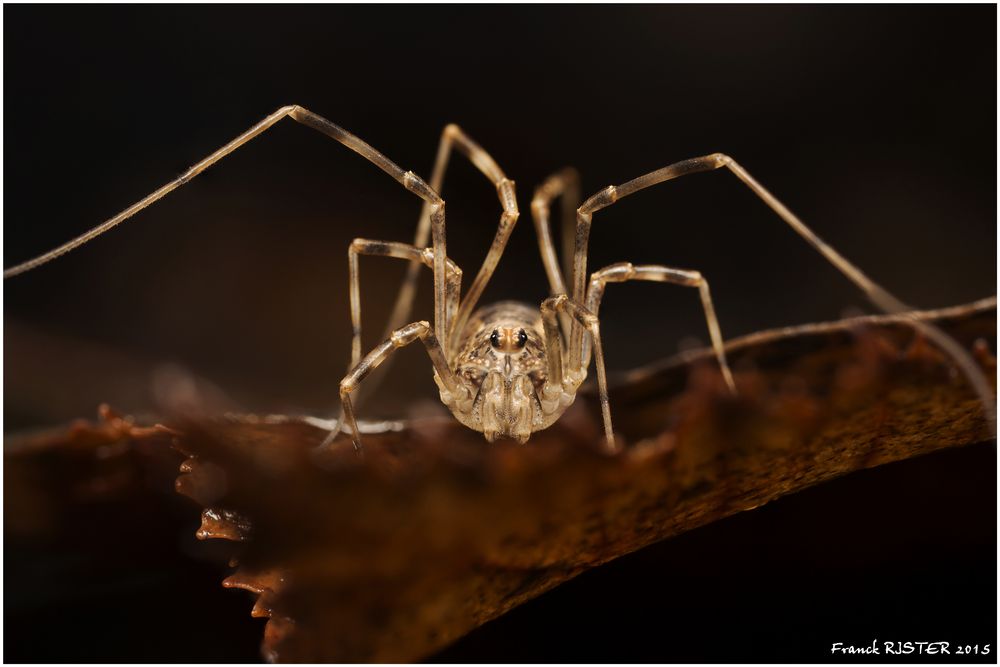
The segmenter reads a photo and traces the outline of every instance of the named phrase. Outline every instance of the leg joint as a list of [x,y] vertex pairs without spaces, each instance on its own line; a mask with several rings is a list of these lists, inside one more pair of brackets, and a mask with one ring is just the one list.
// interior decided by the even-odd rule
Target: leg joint
[[390,340],[393,346],[397,348],[405,346],[417,338],[425,337],[430,331],[430,324],[426,321],[412,323],[394,331],[391,335]]
[[511,214],[515,221],[519,214],[516,198],[514,181],[510,180],[509,178],[503,177],[497,183],[496,187],[499,198],[504,211]]
[[403,184],[407,189],[416,194],[434,206],[439,207],[443,206],[444,200],[422,179],[411,171],[408,171],[403,174]]
[[590,214],[614,204],[618,199],[618,193],[617,189],[614,185],[610,185],[592,196],[585,201],[578,210],[581,215],[586,214]]
[[390,242],[374,240],[361,238],[354,238],[349,247],[349,252],[353,254],[386,255],[390,253]]
[[536,191],[536,192],[531,202],[530,206],[532,214],[535,218],[539,218],[547,210],[549,202],[546,200],[540,192]]
[[556,312],[562,309],[564,303],[568,302],[568,296],[565,294],[560,294],[548,298],[543,301],[541,305],[541,311],[547,313]]
[[716,168],[725,166],[727,167],[735,162],[731,157],[723,153],[714,153],[707,157],[714,162]]
[[[433,246],[427,247],[420,251],[421,261],[428,267],[433,269],[434,255],[434,249]],[[461,277],[463,273],[460,267],[451,259],[446,257],[445,259],[446,271],[456,277]]]
[[624,282],[633,278],[636,274],[636,270],[633,264],[629,262],[620,262],[603,268],[595,272],[591,276],[591,282]]

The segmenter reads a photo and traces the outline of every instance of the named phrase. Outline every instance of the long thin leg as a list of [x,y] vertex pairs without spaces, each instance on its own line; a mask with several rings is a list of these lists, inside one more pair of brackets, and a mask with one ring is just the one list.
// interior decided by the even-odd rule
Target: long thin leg
[[[519,214],[514,193],[514,186],[491,156],[456,124],[449,124],[443,130],[430,180],[431,188],[440,193],[453,149],[466,158],[496,186],[503,212],[491,249],[498,246],[497,261],[505,246]],[[405,277],[388,323],[388,330],[396,328],[409,317],[415,296],[419,263],[412,262]],[[471,303],[469,310],[475,305],[495,267],[496,260],[489,266],[489,256],[470,287],[467,297]],[[419,247],[426,246],[431,225],[431,206],[425,203],[415,234],[413,245]],[[465,323],[456,320],[452,328]],[[459,316],[467,319],[468,313]],[[451,343],[442,339],[447,346]]]
[[598,318],[590,311],[571,300],[567,295],[561,294],[546,299],[541,306],[541,311],[546,338],[546,351],[548,363],[548,375],[546,385],[543,389],[543,398],[564,392],[574,392],[585,377],[586,367],[568,367],[563,361],[560,336],[556,327],[556,318],[559,313],[567,313],[591,335],[598,378],[598,387],[607,446],[610,451],[616,450],[610,411],[607,378]]
[[[458,125],[448,124],[442,132],[430,180],[430,187],[440,194],[452,152],[456,150],[468,159],[495,185],[504,178],[503,173],[489,154],[468,137]],[[402,282],[385,329],[384,337],[388,337],[391,332],[399,327],[410,318],[415,300],[421,261],[411,261]],[[413,246],[420,248],[427,245],[431,231],[431,204],[424,202],[414,238]],[[387,374],[383,373],[371,380],[365,387],[365,394],[369,395]],[[456,298],[450,305],[457,309],[460,299]],[[454,320],[454,312],[446,314],[449,322]],[[438,331],[443,343],[448,344],[449,340]],[[501,228],[497,233],[499,237],[504,226],[501,219]],[[360,403],[360,397],[356,397],[355,401]],[[501,204],[505,201],[501,194]],[[501,244],[507,244],[505,238]],[[391,357],[387,363],[393,363]]]
[[[447,341],[449,318],[447,295],[448,285],[444,202],[437,193],[437,188],[430,186],[412,172],[403,170],[381,153],[356,136],[316,114],[298,105],[290,105],[279,109],[225,145],[191,167],[183,174],[111,218],[74,239],[40,256],[5,270],[3,275],[5,279],[33,269],[74,249],[111,229],[191,180],[223,158],[270,128],[286,116],[334,139],[367,159],[424,200],[421,222],[423,240],[416,245],[426,245],[427,228],[431,230],[434,257],[433,264],[434,275],[435,329],[440,340]],[[491,167],[480,159],[477,164],[481,169]],[[493,179],[497,175],[491,171],[490,175]]]
[[[417,283],[421,263],[413,260],[408,267],[387,324],[385,338],[409,318],[416,295]],[[448,125],[442,132],[429,185],[439,194],[443,186],[444,177],[449,161],[452,148],[454,131],[452,125]],[[422,248],[428,244],[430,233],[430,206],[426,201],[422,207],[414,239],[413,246]]]
[[264,132],[287,116],[340,142],[377,166],[409,190],[422,198],[431,210],[444,204],[437,192],[412,172],[403,170],[377,150],[351,133],[316,114],[297,105],[289,105],[279,109],[228,143],[194,165],[178,177],[104,222],[81,235],[49,252],[5,270],[4,279],[37,267],[70,251],[107,231],[191,180],[205,170],[246,143]]
[[[672,268],[658,265],[645,265],[635,266],[630,263],[618,263],[604,268],[594,273],[591,277],[586,303],[586,308],[597,316],[604,291],[607,283],[637,280],[663,282],[698,288],[700,295],[713,347],[723,376],[731,392],[736,393],[735,383],[726,358],[723,340],[711,297],[708,282],[699,272]],[[582,355],[583,363],[587,363],[589,359],[589,350],[585,349]]]
[[[550,176],[536,189],[531,205],[532,217],[535,224],[540,253],[549,283],[551,295],[568,293],[564,278],[571,271],[574,243],[575,210],[579,204],[580,196],[579,175],[575,169],[568,167]],[[551,202],[557,198],[561,198],[562,220],[563,267],[561,271],[551,234],[550,215]],[[559,319],[564,335],[569,335],[571,319],[567,314],[561,314]]]
[[[576,301],[582,303],[585,296],[587,253],[593,213],[609,206],[624,197],[651,186],[688,174],[709,171],[725,167],[746,185],[810,245],[860,288],[875,305],[887,312],[904,314],[912,309],[876,283],[819,237],[732,158],[721,153],[681,161],[644,175],[618,186],[609,186],[590,197],[578,208],[575,241],[572,297]],[[990,384],[971,356],[955,340],[933,325],[911,318],[912,325],[949,354],[962,371],[982,401],[991,430],[996,434],[996,413],[995,398]],[[577,322],[572,328],[570,351],[571,356],[582,350],[583,327]]]
[[531,205],[532,215],[539,243],[539,248],[550,287],[550,294],[564,294],[568,292],[556,253],[550,230],[550,213],[551,201],[561,197],[563,226],[563,251],[562,255],[565,265],[564,271],[571,271],[574,242],[575,210],[579,204],[580,196],[579,174],[574,168],[567,167],[550,176],[536,189]]
[[481,267],[460,304],[454,320],[450,325],[449,339],[446,343],[446,350],[453,350],[459,343],[459,338],[471,314],[496,268],[519,216],[519,211],[516,199],[514,182],[509,179],[486,151],[462,132],[457,125],[449,125],[445,132],[450,135],[454,147],[467,157],[477,168],[489,178],[496,188],[502,211],[496,233]]
[[381,153],[359,138],[320,116],[297,105],[290,105],[279,109],[225,145],[191,167],[183,174],[111,218],[74,239],[38,257],[5,270],[5,279],[35,268],[76,248],[109,230],[188,182],[205,170],[252,139],[261,134],[286,116],[336,140],[376,165],[409,190],[423,199],[433,231],[435,252],[435,325],[442,337],[447,328],[445,301],[446,292],[445,269],[446,248],[445,239],[444,202],[433,189],[411,171],[404,171]]
[[[362,333],[360,287],[359,255],[380,256],[403,259],[433,268],[434,257],[433,248],[419,248],[403,243],[371,240],[356,238],[350,245],[348,253],[350,288],[350,304],[352,323],[352,345],[351,368],[357,365],[361,358]],[[462,271],[452,260],[446,259],[447,278],[446,309],[450,317],[457,306],[461,287]]]
[[355,449],[360,452],[362,448],[361,439],[350,395],[370,372],[381,364],[394,351],[419,339],[424,343],[436,373],[445,389],[453,396],[463,400],[468,398],[469,390],[451,371],[438,341],[429,323],[425,321],[412,323],[394,331],[388,339],[374,349],[349,372],[340,383],[340,395],[346,422],[350,428]]
[[448,325],[445,309],[445,261],[446,257],[444,203],[435,190],[412,172],[403,170],[381,153],[359,138],[320,116],[297,105],[290,105],[279,109],[225,145],[191,167],[186,172],[111,218],[74,239],[44,254],[3,271],[5,279],[33,269],[74,249],[111,229],[191,180],[205,170],[252,139],[264,132],[286,116],[334,139],[373,163],[409,190],[423,199],[433,233],[435,252],[435,325],[442,337]]

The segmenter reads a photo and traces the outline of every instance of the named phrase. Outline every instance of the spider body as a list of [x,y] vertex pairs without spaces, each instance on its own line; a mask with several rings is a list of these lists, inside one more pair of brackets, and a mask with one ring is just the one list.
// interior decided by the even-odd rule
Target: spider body
[[[525,443],[532,433],[552,425],[573,401],[593,359],[596,371],[606,444],[615,450],[598,313],[607,284],[639,280],[668,283],[698,289],[719,369],[730,391],[736,391],[706,279],[698,271],[621,262],[587,274],[588,245],[594,214],[639,191],[689,174],[724,169],[736,176],[799,235],[861,289],[877,305],[890,313],[910,310],[824,242],[732,158],[719,153],[677,162],[616,186],[605,187],[581,203],[576,172],[568,168],[551,176],[534,193],[531,210],[551,296],[537,308],[511,301],[477,309],[478,302],[501,257],[520,214],[514,185],[491,156],[454,124],[444,128],[430,181],[404,170],[357,136],[304,108],[294,105],[280,108],[173,180],[108,220],[59,247],[4,271],[5,278],[31,270],[97,237],[174,190],[286,117],[324,134],[365,158],[424,202],[413,244],[356,238],[349,247],[350,305],[353,334],[350,367],[339,387],[343,414],[324,446],[343,429],[348,431],[356,449],[361,452],[361,439],[355,416],[356,392],[369,372],[388,360],[396,349],[420,340],[430,357],[442,401],[462,424],[483,433],[489,442],[504,436]],[[444,199],[440,196],[445,172],[453,150],[464,156],[494,185],[502,210],[495,235],[481,267],[467,290],[462,290],[463,271],[447,255]],[[397,257],[410,263],[382,343],[362,356],[361,303],[359,256]],[[955,341],[934,326],[914,319],[912,325],[952,357],[983,400],[989,423],[995,429],[993,390],[969,354]],[[418,276],[424,265],[433,271],[434,319],[408,323]],[[563,223],[563,267],[559,264],[550,229],[550,205],[561,198]]]
[[443,401],[461,423],[483,433],[490,443],[500,437],[508,437],[524,444],[532,433],[550,426],[572,402],[575,394],[546,395],[547,383],[547,361],[544,334],[540,310],[524,303],[505,301],[479,309],[471,316],[463,336],[464,344],[451,363],[457,377],[470,389],[473,396],[471,406],[464,406],[453,401],[438,379]]

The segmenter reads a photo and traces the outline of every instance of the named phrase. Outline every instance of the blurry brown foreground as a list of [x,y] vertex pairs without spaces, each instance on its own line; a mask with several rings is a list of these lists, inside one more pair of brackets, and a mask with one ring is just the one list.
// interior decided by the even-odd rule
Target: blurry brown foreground
[[[991,440],[979,402],[950,364],[897,317],[881,316],[758,334],[731,342],[728,348],[740,394],[730,398],[707,352],[690,353],[626,377],[611,396],[615,424],[626,445],[620,455],[604,455],[596,398],[584,393],[558,425],[534,435],[526,446],[503,442],[492,445],[450,419],[415,420],[381,434],[366,435],[364,457],[358,457],[345,436],[326,452],[315,449],[326,433],[304,420],[288,417],[219,416],[175,411],[162,417],[165,427],[138,426],[106,409],[99,424],[78,424],[64,431],[7,439],[5,450],[6,507],[21,507],[15,519],[5,513],[6,529],[44,535],[53,508],[94,494],[115,495],[154,460],[178,462],[170,447],[184,454],[175,488],[203,506],[199,538],[231,540],[235,571],[223,584],[259,593],[253,614],[268,617],[263,646],[265,656],[282,661],[409,661],[424,658],[489,620],[588,569],[658,541],[843,474],[936,450]],[[925,314],[974,352],[987,375],[995,379],[996,302],[992,300]]]

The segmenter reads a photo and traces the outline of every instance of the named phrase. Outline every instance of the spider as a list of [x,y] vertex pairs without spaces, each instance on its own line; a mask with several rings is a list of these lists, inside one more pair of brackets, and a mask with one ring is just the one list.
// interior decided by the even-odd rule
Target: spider
[[[684,175],[727,168],[796,232],[885,311],[903,313],[910,310],[822,240],[731,157],[720,153],[680,161],[616,186],[606,187],[579,204],[579,181],[573,169],[565,169],[548,178],[534,193],[531,210],[551,295],[536,308],[519,302],[503,302],[475,309],[500,260],[519,215],[514,183],[483,148],[452,123],[443,130],[430,182],[404,170],[357,136],[299,105],[280,108],[173,180],[113,217],[63,245],[4,271],[5,279],[37,267],[97,237],[189,181],[287,116],[333,139],[361,155],[424,201],[413,244],[355,238],[348,251],[352,340],[350,368],[339,386],[343,413],[323,445],[329,444],[346,426],[357,452],[363,449],[352,397],[366,376],[400,348],[421,340],[431,361],[442,401],[462,424],[482,433],[490,443],[503,436],[525,444],[532,433],[550,427],[571,404],[594,358],[606,447],[616,450],[598,313],[607,284],[636,280],[660,282],[698,288],[715,356],[728,391],[737,392],[706,279],[697,271],[654,265],[612,264],[587,276],[588,241],[594,214],[639,191]],[[497,231],[484,261],[466,293],[461,293],[462,271],[446,254],[445,202],[439,195],[452,151],[462,154],[495,186],[502,210]],[[394,257],[410,263],[391,315],[386,340],[362,357],[361,306],[358,257],[362,255]],[[914,318],[911,324],[950,355],[983,400],[991,426],[995,422],[991,387],[968,353],[946,333]],[[410,316],[421,264],[433,270],[434,322],[418,321],[401,326]],[[550,229],[551,203],[561,197],[565,269],[559,267]]]

